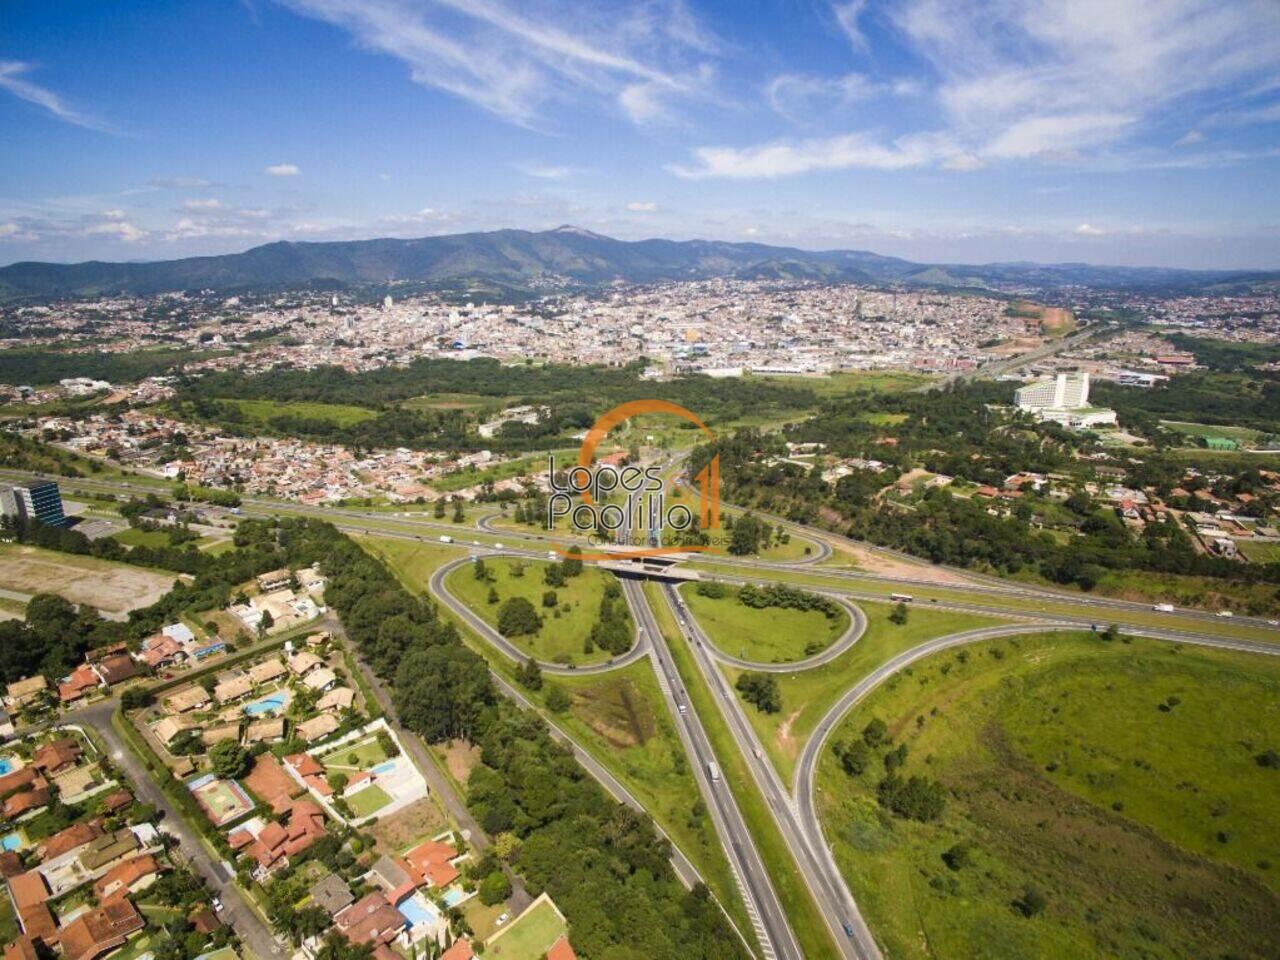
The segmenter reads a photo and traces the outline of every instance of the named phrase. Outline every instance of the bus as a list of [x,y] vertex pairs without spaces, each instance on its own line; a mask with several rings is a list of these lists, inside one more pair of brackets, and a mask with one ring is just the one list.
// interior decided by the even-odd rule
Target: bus
[[893,593],[889,596],[892,601],[906,603],[913,602],[913,596],[905,593]]

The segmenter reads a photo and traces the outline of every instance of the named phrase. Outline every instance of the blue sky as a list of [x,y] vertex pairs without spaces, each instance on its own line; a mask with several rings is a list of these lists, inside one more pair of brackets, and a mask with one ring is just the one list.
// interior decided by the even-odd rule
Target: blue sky
[[4,1],[0,35],[0,261],[163,258],[240,250],[267,241],[426,235],[503,227],[539,229],[570,223],[622,238],[695,237],[862,249],[932,261],[1036,260],[1208,267],[1280,268],[1280,4],[1273,0],[221,0]]

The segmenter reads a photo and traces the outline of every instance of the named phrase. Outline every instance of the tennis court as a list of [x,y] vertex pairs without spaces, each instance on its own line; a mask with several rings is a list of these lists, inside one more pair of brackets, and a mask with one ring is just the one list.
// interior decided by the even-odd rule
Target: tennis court
[[210,773],[189,782],[188,788],[211,821],[216,826],[221,827],[237,819],[250,811],[254,804],[242,787],[234,781],[220,780]]

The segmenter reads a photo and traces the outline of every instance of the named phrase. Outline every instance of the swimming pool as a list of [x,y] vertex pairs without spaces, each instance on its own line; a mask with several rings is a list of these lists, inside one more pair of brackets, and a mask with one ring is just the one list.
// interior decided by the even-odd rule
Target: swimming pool
[[371,769],[371,773],[382,775],[390,772],[396,769],[397,763],[395,760],[389,760],[381,763]]
[[245,714],[252,716],[260,715],[265,713],[282,712],[289,703],[289,693],[281,691],[249,704],[244,707]]
[[0,757],[0,776],[10,773],[13,769],[13,764],[10,758],[6,757]]
[[415,893],[398,905],[398,909],[409,921],[412,927],[422,924],[430,925],[437,922],[440,916],[436,907],[420,893]]
[[462,888],[456,886],[451,888],[444,893],[442,898],[447,906],[452,908],[457,906],[468,897],[466,893]]
[[0,846],[5,851],[15,851],[20,849],[23,845],[23,839],[19,833],[15,832],[7,835],[0,839]]

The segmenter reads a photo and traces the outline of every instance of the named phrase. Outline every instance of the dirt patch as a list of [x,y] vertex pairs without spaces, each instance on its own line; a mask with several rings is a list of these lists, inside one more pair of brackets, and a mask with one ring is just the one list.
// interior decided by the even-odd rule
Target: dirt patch
[[469,777],[471,771],[480,761],[481,752],[480,748],[463,740],[450,740],[445,746],[434,748],[444,762],[450,775],[457,783],[465,785]]
[[376,822],[360,829],[373,835],[380,849],[385,851],[402,852],[421,840],[434,836],[447,827],[447,822],[434,801],[429,798],[423,798],[414,801],[391,815],[378,818]]
[[1057,335],[1074,329],[1076,325],[1076,319],[1072,311],[1064,308],[1054,307],[1044,307],[1041,312],[1041,327],[1043,332],[1048,335]]
[[75,604],[87,604],[105,613],[120,616],[134,610],[152,605],[173,586],[177,575],[77,556],[66,556],[32,547],[12,545],[0,552],[0,587],[29,594],[53,591]]
[[797,743],[791,732],[794,723],[802,712],[797,710],[786,717],[779,726],[775,736],[776,743],[785,756],[793,759],[797,754]]
[[655,719],[650,705],[630,680],[617,680],[578,690],[573,694],[574,712],[594,731],[614,747],[621,749],[644,745],[655,733]]
[[964,574],[921,561],[917,562],[902,559],[858,545],[850,544],[841,544],[837,549],[838,553],[849,555],[863,572],[893,577],[917,579],[945,585],[961,585],[971,583]]

